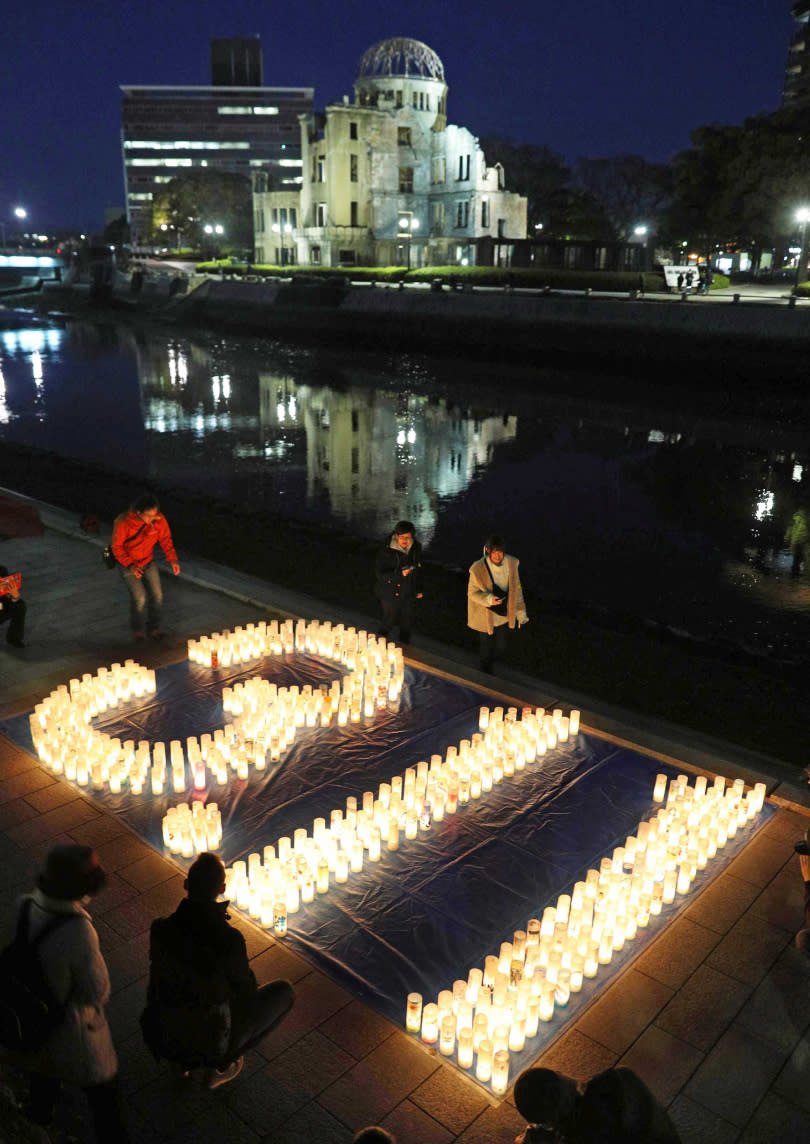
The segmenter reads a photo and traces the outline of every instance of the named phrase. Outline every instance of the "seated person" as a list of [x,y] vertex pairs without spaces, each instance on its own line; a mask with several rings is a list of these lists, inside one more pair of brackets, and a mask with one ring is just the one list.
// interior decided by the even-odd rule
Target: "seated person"
[[140,1020],[144,1039],[155,1056],[172,1062],[186,1074],[193,1069],[202,1069],[202,1082],[213,1089],[239,1075],[246,1050],[252,1047],[283,1019],[294,1003],[294,992],[290,984],[280,980],[259,988],[248,962],[245,940],[240,932],[228,923],[227,902],[217,900],[225,891],[225,869],[218,855],[203,852],[191,866],[184,887],[188,894],[171,916],[153,921],[150,936],[150,975],[146,1008]]
[[680,1144],[680,1138],[670,1117],[638,1075],[631,1069],[620,1067],[606,1070],[591,1079],[586,1086],[579,1101],[575,1132],[572,1139],[578,1144]]
[[[9,645],[19,648],[24,647],[24,629],[26,610],[26,603],[20,596],[19,588],[13,583],[0,583],[0,625],[9,621],[9,628],[5,639]],[[6,566],[0,564],[0,580],[10,575]]]
[[528,1128],[517,1140],[516,1144],[539,1144],[543,1141],[555,1144],[572,1140],[579,1096],[577,1085],[574,1079],[550,1069],[537,1067],[528,1069],[520,1074],[515,1084],[514,1099],[517,1110],[528,1121]]

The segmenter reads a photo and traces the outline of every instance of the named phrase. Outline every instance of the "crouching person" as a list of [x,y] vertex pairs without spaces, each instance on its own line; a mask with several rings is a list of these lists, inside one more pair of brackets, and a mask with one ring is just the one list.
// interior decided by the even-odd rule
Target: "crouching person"
[[146,1008],[140,1020],[144,1039],[156,1058],[170,1061],[180,1074],[201,1070],[202,1084],[213,1089],[234,1079],[243,1068],[244,1054],[285,1018],[294,1001],[293,987],[283,980],[259,988],[248,961],[244,937],[228,923],[227,902],[217,900],[225,891],[225,868],[217,855],[203,852],[190,867],[185,885],[187,896],[170,917],[153,921],[150,937],[150,976]]

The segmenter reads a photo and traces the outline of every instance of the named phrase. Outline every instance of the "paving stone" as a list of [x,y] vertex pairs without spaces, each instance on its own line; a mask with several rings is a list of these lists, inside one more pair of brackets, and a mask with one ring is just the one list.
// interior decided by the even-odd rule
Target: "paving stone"
[[729,865],[727,871],[730,875],[763,887],[771,881],[791,857],[793,850],[793,844],[784,839],[760,832],[748,843]]
[[35,791],[54,784],[55,780],[43,769],[39,765],[26,769],[0,782],[0,804],[25,796]]
[[145,1044],[140,1029],[127,1038],[116,1043],[116,1048],[119,1059],[119,1074],[121,1086],[125,1093],[134,1092],[155,1080],[165,1072],[165,1067],[157,1062]]
[[405,1100],[386,1116],[380,1126],[392,1134],[399,1144],[404,1144],[408,1141],[419,1141],[419,1144],[450,1144],[455,1135],[410,1101]]
[[158,1139],[193,1140],[189,1132],[190,1125],[207,1110],[209,1094],[195,1084],[183,1085],[175,1082],[164,1072],[150,1083],[139,1089],[132,1102],[138,1117],[149,1125]]
[[764,919],[774,926],[794,933],[803,924],[804,912],[804,884],[800,874],[798,856],[794,854],[785,866],[762,891],[754,901],[748,912]]
[[710,1110],[681,1094],[672,1102],[667,1111],[679,1134],[682,1144],[735,1144],[738,1138],[739,1130],[737,1126],[711,1112]]
[[[351,1144],[354,1134],[352,1130],[325,1110],[317,1101],[311,1101],[281,1125],[275,1128],[271,1134],[264,1137],[262,1144],[300,1144],[311,1141],[320,1144]],[[404,1140],[399,1144],[407,1144]]]
[[25,799],[39,814],[70,802],[80,797],[79,792],[63,782],[56,782],[49,786],[43,787],[26,795]]
[[104,954],[110,976],[113,993],[149,974],[149,933],[145,932],[136,937],[121,943],[107,950]]
[[13,826],[28,819],[36,817],[39,813],[26,798],[20,797],[4,803],[0,805],[0,831],[4,831]]
[[810,1113],[772,1092],[766,1095],[740,1137],[738,1144],[805,1144],[810,1138]]
[[490,1105],[482,1089],[456,1070],[443,1064],[410,1094],[410,1100],[455,1136],[461,1132]]
[[140,1029],[139,1019],[146,1003],[148,978],[145,976],[112,994],[107,1006],[106,1013],[113,1035],[114,1043],[125,1039]]
[[778,838],[792,844],[804,835],[810,825],[810,814],[795,811],[780,807],[764,826],[761,833],[767,836]]
[[358,1001],[352,1001],[349,1005],[323,1023],[321,1027],[322,1032],[358,1060],[365,1057],[395,1032],[395,1025]]
[[107,879],[103,890],[91,900],[88,909],[94,919],[100,918],[111,910],[138,896],[138,892],[135,887],[121,878],[115,873],[107,872]]
[[275,1089],[281,1087],[302,1097],[301,1104],[317,1095],[357,1063],[355,1059],[317,1031],[313,1031],[263,1067],[261,1073]]
[[258,1051],[269,1061],[352,1002],[351,995],[318,971],[311,971],[308,975],[295,983],[295,1002],[292,1009],[282,1023],[257,1046]]
[[562,1036],[543,1054],[536,1061],[537,1066],[551,1069],[562,1073],[580,1082],[585,1082],[593,1076],[616,1064],[619,1054],[584,1034],[578,1025]]
[[684,1089],[685,1095],[721,1117],[740,1127],[746,1124],[784,1064],[784,1055],[760,1039],[737,1027],[732,1027],[718,1041]]
[[514,1106],[508,1101],[504,1101],[498,1106],[487,1108],[457,1139],[457,1144],[514,1144],[515,1138],[526,1129],[526,1123]]
[[634,962],[635,969],[675,989],[679,988],[703,961],[721,938],[716,932],[696,923],[687,917],[682,916],[675,919],[656,940],[653,945]]
[[611,985],[607,992],[588,1009],[578,1022],[578,1030],[619,1054],[624,1053],[673,996],[673,990],[634,969],[630,969]]
[[695,922],[724,935],[739,919],[746,911],[757,896],[759,891],[756,885],[723,872],[709,885],[687,909],[684,916]]
[[[274,980],[283,979],[295,984],[310,972],[310,965],[296,953],[252,926],[246,930],[238,926],[245,936],[252,968],[260,985]],[[252,954],[251,949],[262,946],[257,954]]]
[[[95,848],[115,837],[131,834],[118,819],[108,814],[104,814],[97,818],[72,828],[70,832],[77,843],[91,846]],[[110,871],[109,865],[105,865],[105,870]]]
[[647,1028],[618,1062],[619,1066],[631,1068],[638,1074],[664,1106],[668,1105],[703,1061],[705,1055],[693,1046],[652,1024]]
[[98,816],[100,812],[83,798],[77,798],[65,805],[57,807],[38,816],[9,829],[6,833],[21,847],[29,847],[48,842],[54,845],[56,836],[64,833],[73,827]]
[[130,884],[138,891],[146,890],[176,875],[177,871],[176,867],[157,854],[151,853],[129,865],[121,867],[117,872],[119,877]]
[[[289,953],[293,959],[298,956],[289,951],[280,943],[275,941],[271,934],[234,910],[230,914],[230,924],[241,932],[245,940],[249,960],[256,958],[263,952],[277,947],[281,952],[280,956]],[[276,973],[272,977],[278,977],[282,974]]]
[[353,1134],[368,1125],[377,1124],[403,1100],[405,1095],[388,1085],[379,1083],[363,1061],[325,1090],[317,1099],[318,1103],[334,1117],[349,1127]]
[[774,1084],[774,1091],[787,1100],[799,1106],[806,1112],[810,1112],[810,1085],[807,1080],[810,1075],[810,1036],[804,1036],[796,1047],[785,1064]]
[[738,921],[709,955],[706,960],[709,966],[750,984],[757,984],[764,976],[790,940],[790,935],[783,930],[770,926],[768,922],[748,912]]
[[381,1078],[385,1078],[395,1074],[399,1085],[408,1093],[422,1083],[438,1068],[441,1062],[433,1050],[427,1050],[421,1042],[397,1029],[392,1036],[382,1042],[365,1057],[365,1063],[369,1069]]
[[196,1118],[189,1127],[187,1139],[197,1144],[259,1144],[261,1137],[230,1107],[218,1101],[211,1101],[204,1114]]
[[4,781],[14,776],[39,765],[35,756],[19,747],[4,735],[0,735],[0,781]]
[[810,1025],[810,967],[800,962],[801,955],[795,949],[787,949],[742,1008],[736,1020],[736,1024],[767,1041],[776,1048],[786,1053],[791,1053]]
[[701,965],[680,989],[654,1021],[657,1026],[704,1052],[708,1051],[730,1025],[751,993],[751,986],[737,980],[706,965]]
[[146,843],[128,831],[104,841],[98,840],[94,845],[100,862],[107,872],[114,872],[143,858],[155,854],[154,850]]

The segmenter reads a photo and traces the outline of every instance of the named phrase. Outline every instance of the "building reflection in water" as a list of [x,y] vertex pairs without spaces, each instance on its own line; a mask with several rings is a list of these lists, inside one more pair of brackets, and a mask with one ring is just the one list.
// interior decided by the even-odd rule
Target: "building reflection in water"
[[301,385],[288,377],[275,374],[259,374],[260,413],[263,429],[274,431],[303,431],[306,441],[307,493],[309,500],[326,500],[331,513],[373,535],[385,533],[398,518],[412,519],[424,544],[429,544],[436,526],[439,499],[463,492],[479,469],[491,462],[496,446],[517,436],[516,415],[468,415],[440,398],[352,386],[342,390],[324,386]]

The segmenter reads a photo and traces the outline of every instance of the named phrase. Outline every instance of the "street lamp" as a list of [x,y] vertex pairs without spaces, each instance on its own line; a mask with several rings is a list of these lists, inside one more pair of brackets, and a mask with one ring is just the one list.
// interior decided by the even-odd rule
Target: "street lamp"
[[284,237],[292,235],[293,227],[288,221],[282,225],[276,222],[271,225],[271,229],[275,234],[279,235],[280,244],[281,264],[282,266],[293,263],[292,252],[292,246],[290,252],[290,256],[288,259],[288,253],[285,244]]
[[796,219],[801,225],[801,231],[799,251],[797,257],[797,261],[794,286],[794,294],[798,289],[802,264],[805,248],[806,229],[808,220],[810,220],[810,209],[803,207],[796,212]]
[[413,216],[413,212],[402,212],[399,217],[398,226],[401,234],[407,238],[407,269],[410,270],[411,262],[411,241],[413,233],[419,229],[419,220]]
[[[26,209],[18,205],[13,208],[13,214],[16,219],[21,221],[27,218],[27,213]],[[6,224],[4,220],[0,220],[0,237],[2,240],[2,248],[5,249],[7,240],[6,229]]]
[[639,241],[643,242],[644,248],[641,270],[645,271],[648,269],[647,262],[647,246],[648,226],[641,224],[634,227],[633,233]]

